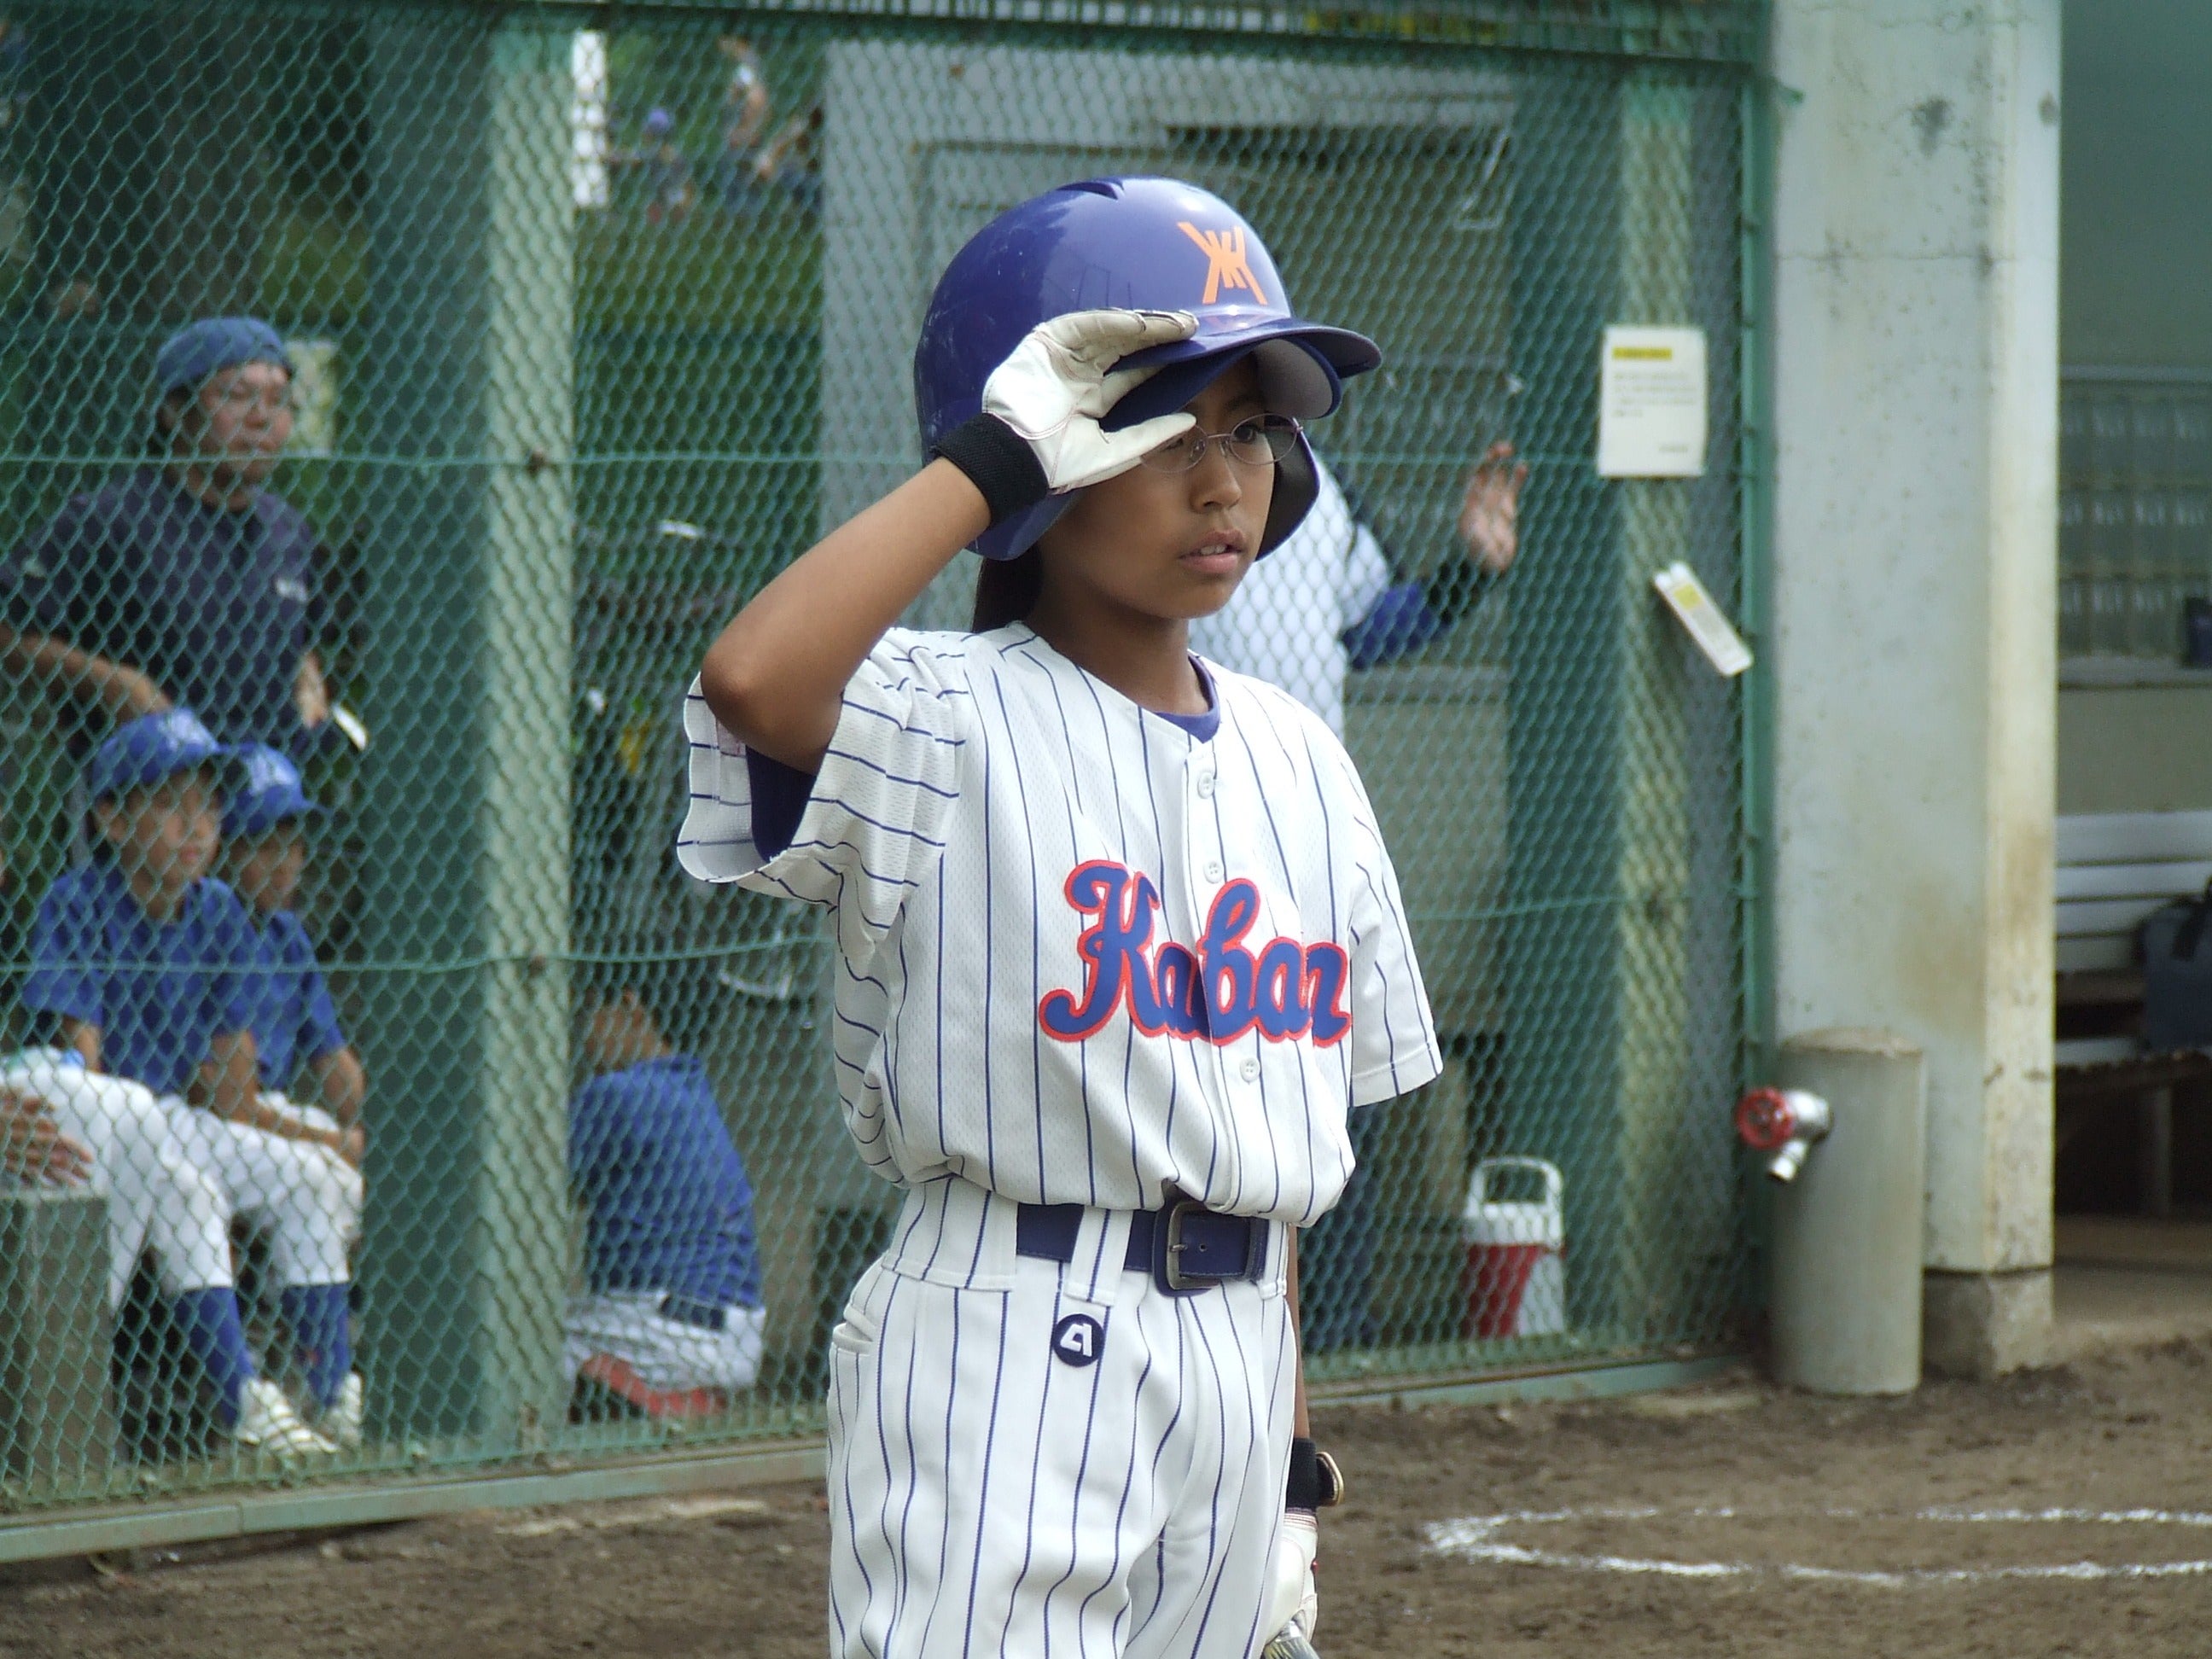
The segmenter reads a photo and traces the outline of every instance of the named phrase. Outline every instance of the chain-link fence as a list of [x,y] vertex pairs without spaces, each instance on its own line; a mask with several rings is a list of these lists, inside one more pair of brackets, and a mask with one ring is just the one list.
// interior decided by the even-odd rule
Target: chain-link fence
[[[1684,1],[882,10],[90,3],[8,5],[0,19],[0,594],[9,1021],[0,1240],[0,1508],[32,1508],[288,1478],[487,1468],[811,1431],[829,1322],[894,1207],[845,1140],[830,1065],[824,942],[810,914],[681,878],[679,692],[719,625],[771,572],[916,462],[908,366],[924,297],[952,249],[1000,207],[1071,178],[1163,171],[1218,190],[1261,228],[1304,312],[1376,336],[1388,362],[1316,436],[1344,497],[1240,604],[1244,648],[1330,617],[1321,655],[1273,667],[1342,726],[1389,836],[1450,1063],[1442,1081],[1363,1117],[1359,1185],[1306,1244],[1307,1338],[1315,1380],[1612,1363],[1727,1346],[1748,1297],[1746,1231],[1725,1113],[1746,1063],[1749,884],[1744,704],[1656,608],[1651,574],[1686,559],[1726,609],[1746,604],[1741,473],[1745,98],[1756,7]],[[1601,331],[1616,322],[1700,327],[1710,351],[1709,463],[1698,478],[1607,481],[1594,470]],[[188,702],[216,740],[269,746],[249,776],[205,756],[190,725],[139,715]],[[195,319],[251,314],[273,324],[282,349],[233,324],[171,338]],[[965,596],[946,591],[921,620],[957,625]]]

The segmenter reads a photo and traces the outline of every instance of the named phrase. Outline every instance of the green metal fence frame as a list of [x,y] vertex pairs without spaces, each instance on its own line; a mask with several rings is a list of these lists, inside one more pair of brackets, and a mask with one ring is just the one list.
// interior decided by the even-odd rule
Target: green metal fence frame
[[[1759,654],[1738,704],[1741,836],[1738,860],[1741,1070],[1747,1079],[1767,1068],[1773,1044],[1771,924],[1772,696],[1767,603],[1771,535],[1771,223],[1773,83],[1753,68],[1764,42],[1761,0],[1602,4],[1587,22],[1542,19],[1540,4],[1481,0],[1462,4],[1359,0],[1331,7],[1103,4],[1103,0],[767,0],[736,12],[702,0],[656,0],[619,8],[623,20],[712,16],[729,22],[847,17],[878,33],[941,35],[948,25],[988,24],[1001,37],[1063,42],[1081,24],[1175,34],[1294,34],[1319,40],[1692,64],[1741,73],[1737,116],[1741,175],[1739,234],[1739,615]],[[319,1486],[281,1486],[164,1499],[155,1476],[136,1499],[27,1511],[0,1526],[0,1562],[210,1539],[398,1521],[469,1509],[631,1497],[813,1477],[822,1467],[819,1437],[802,1435],[685,1447],[679,1435],[649,1450],[629,1440],[604,1462],[579,1466],[573,1448],[476,1470]],[[1687,1351],[1630,1363],[1577,1364],[1571,1358],[1503,1375],[1469,1365],[1370,1378],[1348,1376],[1316,1386],[1316,1401],[1583,1398],[1703,1380],[1736,1361],[1727,1352]],[[563,0],[531,0],[514,11],[572,15],[579,26],[605,23],[609,9]]]

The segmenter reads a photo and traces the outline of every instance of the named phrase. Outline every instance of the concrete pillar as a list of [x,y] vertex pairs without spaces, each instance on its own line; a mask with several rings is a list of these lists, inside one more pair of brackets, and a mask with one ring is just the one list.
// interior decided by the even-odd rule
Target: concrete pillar
[[1777,1079],[1782,1086],[1818,1095],[1830,1106],[1832,1126],[1793,1182],[1773,1190],[1771,1349],[1777,1380],[1816,1392],[1842,1395],[1903,1394],[1918,1386],[1923,1356],[1921,1214],[1924,1200],[1924,1075],[1921,1054],[1890,1032],[1829,1030],[1796,1036],[1782,1045]]
[[360,1036],[371,1080],[374,1136],[362,1272],[369,1295],[363,1340],[373,1415],[383,1432],[462,1437],[493,1450],[530,1446],[566,1406],[559,1338],[571,1247],[566,1178],[570,673],[573,597],[573,216],[568,178],[568,36],[541,22],[428,10],[390,12],[370,24],[371,222],[377,303],[360,370],[367,552],[371,745],[362,787],[368,1010]]
[[1965,9],[1945,0],[1778,0],[1774,16],[1774,573],[1765,643],[1775,677],[1774,951],[1778,1031],[1855,1024],[1897,1030],[1927,1054],[1926,1361],[1930,1369],[1989,1374],[2036,1362],[2046,1351],[2050,1322],[2051,930],[2058,125],[2058,0],[2006,0]]

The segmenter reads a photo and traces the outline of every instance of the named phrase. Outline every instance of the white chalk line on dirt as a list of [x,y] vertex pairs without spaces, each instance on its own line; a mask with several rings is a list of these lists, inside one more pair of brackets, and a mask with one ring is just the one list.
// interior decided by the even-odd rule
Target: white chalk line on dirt
[[[1844,1569],[1787,1562],[1692,1561],[1546,1550],[1504,1540],[1496,1535],[1509,1528],[1594,1521],[1647,1521],[1664,1519],[1785,1519],[1777,1513],[1752,1516],[1730,1506],[1665,1510],[1654,1507],[1603,1507],[1516,1511],[1429,1523],[1425,1529],[1431,1552],[1468,1562],[1705,1580],[1763,1577],[1895,1588],[2029,1580],[2141,1580],[2212,1576],[2212,1559],[2113,1564],[2087,1561],[1963,1568]],[[1823,1520],[1908,1519],[1934,1523],[2025,1525],[2059,1523],[2212,1528],[2212,1513],[2139,1508],[2122,1510],[2051,1508],[2038,1510],[1943,1507],[1897,1517],[1833,1508],[1808,1513]]]

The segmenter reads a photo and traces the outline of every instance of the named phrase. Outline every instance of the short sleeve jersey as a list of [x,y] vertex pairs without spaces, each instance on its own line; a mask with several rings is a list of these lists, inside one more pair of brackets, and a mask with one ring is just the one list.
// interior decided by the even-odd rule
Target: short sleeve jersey
[[319,642],[326,620],[316,576],[313,533],[301,515],[273,493],[263,491],[244,513],[209,507],[177,487],[162,471],[147,467],[70,501],[0,567],[0,622],[143,671],[176,702],[190,707],[225,742],[258,741],[288,749],[300,731],[293,690],[301,655]]
[[836,921],[835,1064],[848,1126],[871,1169],[902,1185],[958,1176],[1020,1201],[1152,1209],[1170,1185],[1218,1210],[1308,1224],[1334,1204],[1352,1166],[1347,1109],[1401,1094],[1437,1076],[1441,1059],[1394,872],[1355,768],[1325,725],[1281,690],[1232,673],[1214,678],[1218,719],[1210,737],[1139,708],[1018,624],[982,635],[889,633],[848,683],[837,728],[788,847],[765,858],[751,824],[752,767],[693,688],[687,708],[692,798],[678,852],[690,873],[830,907]]
[[1316,460],[1318,494],[1305,519],[1281,544],[1253,564],[1229,605],[1191,623],[1191,648],[1224,666],[1282,687],[1315,713],[1340,737],[1343,733],[1345,688],[1350,659],[1344,635],[1366,617],[1392,585],[1389,562],[1373,532],[1358,520],[1340,485],[1324,465]]
[[299,1067],[349,1046],[312,942],[296,914],[283,911],[271,915],[254,933],[252,957],[245,988],[250,1011],[249,1027],[256,1041],[260,1082],[264,1090],[282,1091],[289,1087]]
[[587,1279],[593,1290],[672,1292],[716,1306],[760,1306],[761,1284],[749,1178],[724,1121],[701,1060],[673,1054],[599,1077],[579,1091],[572,1102],[568,1145],[570,1176],[589,1208],[586,1231]]
[[253,929],[241,902],[226,884],[210,878],[193,884],[173,920],[157,924],[140,908],[118,870],[104,861],[71,871],[57,880],[41,902],[33,928],[31,968],[21,994],[32,1012],[79,1020],[100,1029],[102,1069],[165,1094],[182,1093],[217,1036],[247,1030],[251,1014],[246,969],[254,951]]

